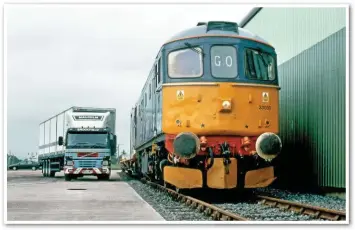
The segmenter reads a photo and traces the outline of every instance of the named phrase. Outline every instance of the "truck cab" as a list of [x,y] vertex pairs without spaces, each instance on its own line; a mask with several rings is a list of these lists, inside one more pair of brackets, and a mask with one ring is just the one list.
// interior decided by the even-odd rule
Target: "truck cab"
[[111,157],[116,153],[116,136],[112,127],[109,127],[110,119],[110,112],[102,113],[99,114],[81,111],[67,114],[67,128],[64,137],[59,135],[58,142],[59,146],[64,146],[64,169],[65,180],[69,181],[73,179],[87,175],[99,177],[98,179],[108,180],[111,173]]

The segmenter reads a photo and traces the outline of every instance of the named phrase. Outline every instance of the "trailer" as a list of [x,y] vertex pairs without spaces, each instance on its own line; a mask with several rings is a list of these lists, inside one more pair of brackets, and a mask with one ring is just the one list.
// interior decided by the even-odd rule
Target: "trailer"
[[39,134],[38,161],[42,169],[42,173],[44,177],[54,177],[57,172],[64,171],[66,181],[87,175],[96,176],[101,180],[109,180],[111,173],[111,158],[116,152],[116,147],[117,139],[115,133],[116,109],[110,108],[72,107],[46,120],[39,125]]

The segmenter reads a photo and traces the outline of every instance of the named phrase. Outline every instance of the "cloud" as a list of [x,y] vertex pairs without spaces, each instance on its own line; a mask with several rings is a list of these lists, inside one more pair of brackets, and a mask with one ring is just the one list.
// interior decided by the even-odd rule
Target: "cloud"
[[137,100],[157,54],[162,44],[175,34],[187,28],[194,26],[200,21],[218,20],[239,21],[253,7],[237,5],[123,5],[55,5],[10,5],[5,6],[6,20],[7,59],[8,99],[8,147],[11,151],[20,156],[25,156],[29,152],[37,152],[38,136],[38,124],[48,118],[72,106],[112,107],[118,110],[116,121],[117,125],[118,142],[124,145],[119,148],[129,151],[129,126],[130,112]]

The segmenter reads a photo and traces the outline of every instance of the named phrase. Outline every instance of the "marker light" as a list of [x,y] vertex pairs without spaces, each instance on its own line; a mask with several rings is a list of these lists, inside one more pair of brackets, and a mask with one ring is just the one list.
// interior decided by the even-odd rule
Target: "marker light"
[[231,101],[227,100],[225,100],[222,102],[222,106],[221,110],[226,111],[230,111],[231,109]]

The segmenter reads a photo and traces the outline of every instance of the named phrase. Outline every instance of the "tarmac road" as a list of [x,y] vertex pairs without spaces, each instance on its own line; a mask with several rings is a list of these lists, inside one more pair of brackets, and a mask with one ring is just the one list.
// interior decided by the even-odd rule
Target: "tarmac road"
[[15,223],[19,221],[104,221],[163,221],[164,219],[129,186],[126,182],[122,181],[116,171],[112,171],[110,181],[98,181],[96,177],[83,177],[69,182],[65,181],[63,172],[57,173],[54,178],[47,177],[43,177],[40,170],[35,171],[25,170],[20,170],[16,171],[7,171],[7,218],[8,224]]

